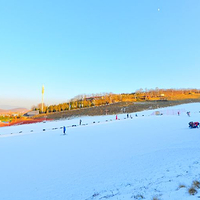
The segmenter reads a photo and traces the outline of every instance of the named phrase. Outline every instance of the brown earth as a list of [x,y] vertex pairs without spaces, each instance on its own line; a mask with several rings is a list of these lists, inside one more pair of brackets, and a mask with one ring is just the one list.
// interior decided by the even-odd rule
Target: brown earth
[[189,103],[196,102],[200,102],[200,99],[185,99],[187,100],[167,101],[154,101],[134,102],[123,102],[115,103],[107,105],[95,107],[85,108],[67,111],[63,111],[58,113],[51,113],[43,115],[36,116],[35,118],[39,118],[56,119],[68,118],[72,118],[80,116],[88,116],[105,115],[109,115],[123,113],[128,113],[137,112],[145,110],[151,110],[164,107],[174,106],[176,105]]
[[30,124],[34,123],[38,123],[49,120],[49,121],[52,119],[47,119],[40,118],[36,119],[21,119],[13,120],[12,122],[6,123],[0,122],[0,127],[10,126],[19,125]]

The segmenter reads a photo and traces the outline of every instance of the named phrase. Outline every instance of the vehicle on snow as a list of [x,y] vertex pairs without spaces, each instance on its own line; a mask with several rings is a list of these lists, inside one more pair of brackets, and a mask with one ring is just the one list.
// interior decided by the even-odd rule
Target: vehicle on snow
[[193,121],[189,122],[189,128],[199,128],[199,122],[191,122]]

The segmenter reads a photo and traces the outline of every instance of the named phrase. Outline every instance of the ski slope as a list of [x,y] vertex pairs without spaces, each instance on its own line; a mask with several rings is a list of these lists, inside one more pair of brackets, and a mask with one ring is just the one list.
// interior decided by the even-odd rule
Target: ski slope
[[[81,117],[83,125],[79,126],[79,118],[42,123],[0,128],[0,156],[1,160],[0,169],[0,200],[101,200],[107,199],[112,200],[147,199],[150,200],[154,198],[162,200],[187,200],[200,198],[200,189],[196,195],[191,195],[187,192],[194,180],[200,181],[200,129],[188,129],[188,121],[200,121],[200,103],[194,103],[192,104],[186,104],[173,107],[158,109],[163,115],[157,116],[153,114],[155,110],[138,112],[136,118],[135,113],[131,113],[132,119],[124,114],[118,115],[119,120],[115,120],[115,115],[109,116]],[[63,135],[62,130],[63,125],[67,127],[67,135]],[[187,110],[192,114],[189,118],[186,114]],[[180,110],[180,116],[176,113]],[[180,188],[180,184],[186,186]]]

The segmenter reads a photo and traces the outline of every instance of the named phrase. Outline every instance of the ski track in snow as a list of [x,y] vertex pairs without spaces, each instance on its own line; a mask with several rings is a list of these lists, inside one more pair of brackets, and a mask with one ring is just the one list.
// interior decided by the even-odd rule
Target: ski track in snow
[[[193,196],[188,194],[188,188],[190,188],[194,180],[200,181],[200,149],[199,145],[200,137],[200,129],[188,129],[188,121],[200,121],[200,103],[193,103],[176,106],[169,108],[157,109],[164,113],[170,113],[170,115],[154,116],[152,110],[139,112],[137,118],[134,113],[131,114],[134,119],[126,119],[126,114],[117,115],[121,120],[115,120],[115,116],[106,116],[84,117],[81,118],[84,125],[78,126],[80,118],[43,123],[10,127],[5,127],[0,129],[0,156],[1,160],[0,171],[0,198],[4,200],[15,199],[23,200],[27,199],[32,200],[42,200],[46,199],[51,200],[55,199],[60,200],[104,200],[152,199],[156,197],[161,200],[181,200],[200,199],[200,192]],[[67,128],[67,135],[62,135],[62,128],[65,124]],[[181,116],[177,116],[174,110],[182,110]],[[191,111],[191,118],[186,115],[187,111]],[[179,188],[181,184],[186,186]],[[71,126],[76,124],[76,128]]]

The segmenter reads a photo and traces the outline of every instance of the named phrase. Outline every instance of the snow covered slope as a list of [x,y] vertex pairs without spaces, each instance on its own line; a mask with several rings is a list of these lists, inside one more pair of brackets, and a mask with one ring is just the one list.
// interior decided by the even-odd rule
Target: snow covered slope
[[[180,200],[198,199],[200,196],[200,192],[193,196],[188,193],[188,190],[191,186],[194,180],[200,181],[200,129],[188,129],[188,121],[200,121],[200,103],[194,104],[187,104],[169,108],[163,108],[158,110],[164,114],[159,116],[153,115],[154,111],[145,111],[137,113],[138,117],[135,117],[135,113],[131,113],[132,119],[124,114],[118,116],[119,120],[115,120],[115,116],[108,116],[86,117],[82,118],[82,126],[78,125],[80,119],[58,121],[11,127],[0,128],[0,156],[1,160],[0,169],[0,199],[5,200],[97,200],[101,199],[118,200],[141,199]],[[61,126],[67,126],[67,135],[63,135]],[[191,111],[191,118],[186,115],[187,111]],[[177,111],[180,111],[180,116],[177,115]]]

